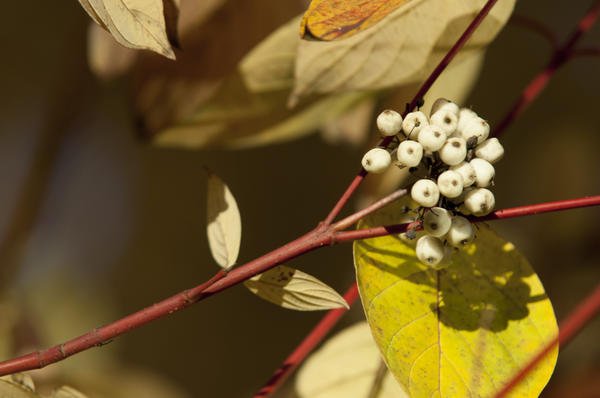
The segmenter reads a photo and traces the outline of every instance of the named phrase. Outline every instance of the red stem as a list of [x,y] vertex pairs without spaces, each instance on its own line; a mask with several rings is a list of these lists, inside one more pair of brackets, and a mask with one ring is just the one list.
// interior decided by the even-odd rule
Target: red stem
[[529,363],[518,372],[495,396],[497,398],[505,397],[513,389],[525,378],[546,355],[552,351],[557,344],[563,347],[575,337],[594,317],[600,313],[600,284],[598,284],[593,292],[582,302],[571,313],[560,325],[559,335],[553,339],[537,354],[531,359]]
[[[431,87],[477,29],[492,8],[498,0],[488,0],[486,3],[455,43],[423,83],[407,107],[402,116],[404,117],[409,112],[417,106]],[[335,205],[324,221],[323,226],[329,226],[337,216],[360,185],[368,173],[362,168]],[[393,137],[387,136],[377,146],[385,148],[391,143]]]
[[[270,378],[253,397],[258,398],[268,397],[280,387],[287,378],[324,338],[336,324],[342,316],[347,310],[343,308],[330,310],[302,341]],[[358,287],[354,282],[344,295],[344,298],[350,306],[355,302],[358,297]]]
[[[207,282],[188,290],[183,291],[164,300],[105,326],[98,328],[66,342],[47,349],[0,362],[0,376],[44,367],[95,346],[100,346],[131,330],[178,311],[252,277],[286,261],[318,248],[338,243],[381,236],[405,231],[410,224],[395,225],[354,231],[336,232],[331,226],[325,230],[318,228],[283,246],[227,273],[223,269]],[[598,196],[518,207],[510,209],[500,210],[483,219],[501,219],[595,205],[600,204],[600,195]]]
[[579,40],[596,22],[600,13],[600,1],[595,1],[587,12],[579,22],[575,30],[561,47],[557,48],[553,53],[550,60],[545,68],[535,76],[525,88],[520,96],[505,116],[496,126],[491,136],[498,136],[503,133],[508,126],[539,96],[558,69],[566,63],[571,57],[575,50],[575,45]]

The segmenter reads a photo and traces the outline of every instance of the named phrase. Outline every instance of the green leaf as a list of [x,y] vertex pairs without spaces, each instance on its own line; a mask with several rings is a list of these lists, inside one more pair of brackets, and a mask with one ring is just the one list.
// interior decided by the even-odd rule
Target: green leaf
[[[472,244],[459,251],[454,252],[447,267],[436,271],[425,266],[416,259],[414,249],[398,236],[389,236],[354,242],[354,257],[360,293],[366,315],[376,342],[390,370],[412,398],[436,396],[448,397],[491,396],[559,331],[550,301],[532,267],[513,245],[499,237],[486,225],[478,223],[477,238]],[[552,373],[557,357],[556,349],[513,391],[514,396],[535,397],[539,395]],[[398,222],[403,203],[398,203],[370,216],[360,223],[359,229]]]
[[268,301],[284,308],[300,311],[311,311],[326,310],[336,308],[349,308],[347,302],[332,288],[311,275],[284,265],[280,265],[254,277],[243,283],[251,292]]

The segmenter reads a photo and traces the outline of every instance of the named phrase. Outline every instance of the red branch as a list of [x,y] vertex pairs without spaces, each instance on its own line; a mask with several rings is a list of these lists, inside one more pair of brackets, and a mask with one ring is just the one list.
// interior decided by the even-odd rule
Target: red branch
[[531,359],[529,363],[518,372],[495,396],[497,398],[505,397],[513,389],[527,376],[544,357],[554,349],[556,345],[564,346],[574,338],[594,317],[600,313],[600,284],[598,284],[593,292],[582,302],[571,313],[560,325],[559,335],[553,339],[537,354]]
[[[297,347],[286,359],[283,363],[253,397],[256,398],[265,398],[275,392],[283,383],[287,378],[304,360],[331,330],[347,310],[342,308],[329,311],[301,342]],[[355,302],[358,297],[358,287],[354,282],[344,295],[344,298],[350,306]]]
[[575,45],[580,39],[596,22],[600,13],[600,1],[595,1],[585,15],[578,23],[576,28],[563,45],[554,51],[546,67],[534,77],[522,92],[521,96],[517,100],[502,120],[497,125],[491,135],[498,136],[503,133],[506,128],[537,98],[544,89],[557,70],[567,62],[575,52]]
[[[129,331],[171,314],[226,289],[293,258],[318,248],[344,242],[381,236],[405,231],[410,224],[393,225],[353,231],[335,232],[331,226],[325,229],[320,227],[281,247],[229,272],[220,271],[210,280],[200,285],[172,296],[164,300],[105,326],[98,328],[66,342],[47,349],[0,362],[0,376],[44,367],[95,346],[100,346]],[[531,205],[502,210],[493,213],[484,219],[501,219],[594,205],[600,204],[600,196]]]

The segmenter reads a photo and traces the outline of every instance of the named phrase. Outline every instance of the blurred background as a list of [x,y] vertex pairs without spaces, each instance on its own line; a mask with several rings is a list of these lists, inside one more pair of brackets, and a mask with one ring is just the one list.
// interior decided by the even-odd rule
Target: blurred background
[[[130,100],[140,73],[109,80],[96,77],[89,69],[87,59],[88,17],[77,2],[7,2],[1,37],[4,56],[0,72],[0,152],[0,358],[62,341],[208,279],[216,270],[208,248],[205,230],[205,164],[230,184],[244,220],[240,262],[248,261],[308,231],[324,216],[357,171],[359,161],[374,130],[372,119],[365,130],[370,135],[338,139],[317,132],[288,142],[241,150],[167,148],[153,145],[138,134]],[[77,355],[63,363],[32,374],[40,384],[68,383],[95,397],[247,397],[261,385],[323,314],[287,311],[260,300],[238,286],[186,310],[132,332],[104,347]],[[498,168],[495,191],[499,208],[600,194],[600,87],[600,58],[580,57],[559,71],[539,100],[507,130],[502,140],[508,152]],[[494,222],[494,227],[524,252],[538,273],[560,320],[600,281],[600,209],[593,208]],[[481,74],[465,103],[494,123],[500,120],[525,84],[548,60],[550,45],[537,33],[509,23],[488,49]],[[233,69],[242,55],[279,26],[303,11],[305,3],[293,0],[229,1],[225,9],[238,6],[259,10],[250,35],[240,19],[228,20],[224,9],[211,11],[216,27],[201,40],[224,38],[229,45],[212,54],[208,74]],[[595,320],[560,354],[557,369],[543,397],[600,396],[600,320]],[[350,245],[341,245],[304,256],[290,263],[344,292],[355,276]],[[574,3],[519,1],[514,12],[543,22],[562,42],[586,10],[589,2]],[[364,317],[358,304],[345,316],[336,331]],[[581,42],[582,48],[600,44],[599,24]],[[382,110],[387,100],[383,96],[373,109]],[[410,100],[410,92],[396,104]],[[363,191],[363,199],[375,193]]]

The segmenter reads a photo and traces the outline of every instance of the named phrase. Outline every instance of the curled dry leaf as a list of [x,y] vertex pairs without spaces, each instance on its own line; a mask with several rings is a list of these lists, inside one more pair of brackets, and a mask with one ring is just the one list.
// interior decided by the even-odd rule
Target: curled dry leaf
[[210,249],[214,259],[223,268],[231,268],[237,260],[241,241],[241,219],[238,207],[234,197],[226,184],[217,176],[209,172],[208,178],[207,199],[207,232]]
[[[370,397],[369,393],[374,389],[381,360],[379,352],[366,322],[361,322],[343,330],[325,342],[321,348],[310,356],[301,368],[295,382],[295,391],[298,398],[331,398]],[[401,388],[390,373],[386,372],[379,389],[377,398],[401,398],[409,396]]]
[[[376,343],[390,370],[403,388],[411,397],[450,396],[492,396],[548,342],[558,334],[558,328],[551,304],[537,275],[525,258],[513,245],[496,235],[487,225],[479,223],[476,241],[461,249],[454,251],[443,269],[436,270],[425,266],[416,258],[413,245],[408,244],[399,236],[386,236],[354,243],[354,257],[361,300]],[[556,348],[514,389],[513,396],[534,397],[539,395],[551,376],[557,357]],[[367,217],[359,224],[359,229],[395,223],[405,204],[400,201]]]
[[176,22],[171,18],[165,21],[165,9],[163,1],[167,1],[170,17],[174,14],[173,8],[177,6],[177,2],[170,0],[79,0],[83,7],[93,20],[109,32],[120,44],[131,48],[151,50],[171,59],[176,59],[167,32],[173,32],[173,26],[167,27],[166,22],[172,24]]
[[326,310],[336,308],[349,308],[347,303],[334,289],[312,276],[296,269],[282,265],[274,268],[247,280],[244,284],[251,292],[268,301],[284,308],[300,311],[309,311]]
[[22,384],[13,380],[10,376],[0,378],[0,397],[5,398],[35,398],[39,396],[33,392],[35,391]]
[[[441,0],[412,0],[404,3],[373,26],[343,40],[329,41],[301,40],[296,58],[295,85],[289,103],[294,104],[310,93],[328,93],[338,91],[369,89],[379,89],[418,82],[428,75],[484,4],[485,0],[472,0],[456,2]],[[514,5],[514,0],[498,2],[466,45],[466,49],[483,47],[490,43],[504,25],[512,12]]]

